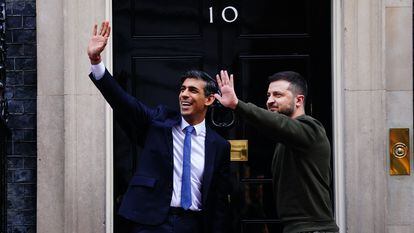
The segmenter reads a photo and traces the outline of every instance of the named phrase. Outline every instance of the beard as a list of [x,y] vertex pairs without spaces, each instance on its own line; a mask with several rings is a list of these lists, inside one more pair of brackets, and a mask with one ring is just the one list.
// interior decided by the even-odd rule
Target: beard
[[284,115],[285,115],[289,117],[293,117],[292,116],[294,112],[294,108],[290,107],[288,108],[282,109],[279,111],[277,112]]
[[295,104],[293,99],[292,102],[289,104],[285,106],[279,106],[279,109],[276,111],[280,114],[287,115],[285,116],[292,117],[293,114],[295,110]]

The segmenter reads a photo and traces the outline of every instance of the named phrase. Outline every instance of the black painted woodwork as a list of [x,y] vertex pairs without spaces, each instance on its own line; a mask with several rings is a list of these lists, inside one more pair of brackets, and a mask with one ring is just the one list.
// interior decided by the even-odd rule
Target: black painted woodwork
[[7,215],[6,207],[7,199],[7,174],[6,143],[7,139],[10,135],[10,131],[7,126],[7,103],[4,97],[5,86],[4,83],[6,79],[6,70],[5,66],[6,60],[6,45],[5,41],[6,33],[6,7],[4,1],[0,1],[0,233],[6,233]]
[[[178,1],[156,0],[151,1],[137,0],[113,0],[113,10],[114,74],[127,91],[153,107],[162,103],[174,108],[178,108],[179,75],[189,68],[201,69],[213,76],[221,69],[226,69],[235,74],[236,92],[241,99],[265,107],[267,86],[267,77],[276,72],[286,70],[294,70],[300,72],[308,81],[310,89],[306,107],[307,113],[322,121],[331,139],[332,123],[331,59],[331,7],[329,1],[293,0],[289,1],[261,0],[242,0],[238,1],[224,0],[186,0]],[[237,119],[235,127],[217,130],[228,139],[249,139],[249,162],[232,162],[232,179],[234,190],[231,197],[234,217],[233,232],[253,233],[280,232],[280,226],[273,200],[270,170],[274,143],[262,136],[260,132],[247,124],[241,119]],[[117,205],[121,199],[129,178],[133,173],[139,149],[132,146],[117,125],[114,130],[115,156],[115,189],[114,194]],[[226,23],[222,18],[222,9],[231,6],[238,10],[238,19],[232,23]],[[122,220],[115,216],[115,232],[122,232]],[[230,19],[235,15],[229,9],[224,16]],[[210,7],[213,7],[213,23],[210,23]]]

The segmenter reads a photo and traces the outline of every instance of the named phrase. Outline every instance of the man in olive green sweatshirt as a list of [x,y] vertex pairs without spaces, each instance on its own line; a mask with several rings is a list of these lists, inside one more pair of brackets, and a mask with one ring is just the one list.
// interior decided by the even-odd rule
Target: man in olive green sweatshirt
[[260,108],[253,104],[244,102],[238,99],[235,93],[233,75],[228,75],[227,71],[222,71],[216,76],[222,95],[214,95],[224,106],[233,109],[239,115],[243,117],[252,125],[275,141],[276,145],[272,163],[272,174],[276,209],[284,227],[282,232],[287,233],[310,232],[338,232],[339,230],[333,218],[332,201],[330,193],[330,186],[332,177],[330,164],[331,156],[330,144],[323,126],[319,121],[305,114],[305,102],[307,91],[306,81],[300,74],[291,71],[279,72],[269,77],[269,81],[267,106],[268,110]]

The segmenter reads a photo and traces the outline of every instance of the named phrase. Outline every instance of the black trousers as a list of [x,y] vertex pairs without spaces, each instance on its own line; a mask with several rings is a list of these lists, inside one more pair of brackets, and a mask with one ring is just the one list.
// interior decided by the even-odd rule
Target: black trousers
[[153,226],[154,225],[137,224],[139,223],[130,222],[130,229],[129,233],[202,233],[203,228],[202,225],[202,213],[200,212],[189,211],[185,211],[181,208],[171,208],[171,209],[165,222],[159,225]]

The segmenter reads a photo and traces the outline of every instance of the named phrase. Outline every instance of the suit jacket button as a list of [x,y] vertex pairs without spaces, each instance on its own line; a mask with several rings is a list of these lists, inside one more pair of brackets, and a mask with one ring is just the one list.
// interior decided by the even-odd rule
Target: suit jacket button
[[169,187],[171,190],[172,186],[172,183],[169,183],[168,185],[168,189]]

